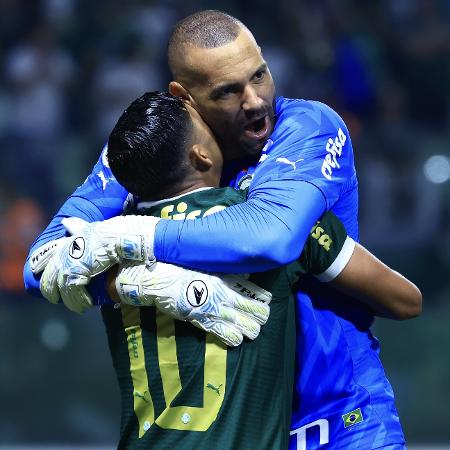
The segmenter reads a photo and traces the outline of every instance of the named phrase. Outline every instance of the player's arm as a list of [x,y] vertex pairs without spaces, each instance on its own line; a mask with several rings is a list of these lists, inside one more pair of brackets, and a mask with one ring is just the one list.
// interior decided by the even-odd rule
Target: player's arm
[[300,258],[294,266],[294,276],[311,274],[317,277],[321,282],[327,282],[340,291],[366,304],[374,311],[375,315],[399,320],[412,318],[420,314],[421,310],[422,297],[419,289],[411,282],[384,264],[366,249],[349,237],[341,221],[331,212],[327,212],[313,228]]
[[294,180],[275,180],[263,183],[251,191],[247,201],[202,219],[180,223],[176,221],[160,221],[156,228],[154,248],[156,259],[200,270],[234,273],[261,272],[289,263],[299,256],[310,229],[315,222],[323,213],[326,206],[324,197],[320,190],[310,183]]
[[[282,134],[278,140],[281,144],[264,152],[249,191],[248,201],[202,219],[181,222],[161,220],[156,224],[147,216],[145,221],[139,216],[116,217],[93,225],[79,236],[99,237],[96,242],[105,238],[113,252],[110,265],[115,264],[124,253],[139,261],[150,260],[156,255],[157,260],[206,271],[241,273],[262,271],[288,263],[298,257],[311,227],[324,210],[331,208],[344,191],[355,189],[356,178],[353,161],[353,152],[349,136],[344,123],[336,113],[324,105],[306,102],[306,107],[295,104],[293,112],[287,111],[288,120],[279,119],[285,126],[278,125],[276,130]],[[83,275],[79,274],[80,264],[70,264],[66,249],[59,253],[64,263],[64,273],[57,277],[64,284],[64,278],[70,279],[70,286],[66,282],[66,287],[83,286],[97,272],[89,265],[103,258],[104,248],[87,246],[83,256]],[[57,290],[53,288],[55,276],[51,275],[48,291],[57,296]],[[103,252],[100,259],[97,250]]]
[[[64,218],[77,217],[89,222],[104,220],[122,214],[124,202],[128,194],[126,190],[116,181],[110,169],[105,156],[107,150],[104,149],[92,172],[81,186],[69,197],[44,231],[38,237],[33,244],[24,267],[24,282],[27,292],[33,295],[42,297],[40,289],[40,274],[32,274],[30,256],[37,249],[49,243],[67,235],[66,230],[61,222]],[[94,290],[101,291],[100,286],[95,285]]]
[[[25,284],[29,293],[45,297],[50,302],[57,303],[60,297],[68,308],[76,312],[82,312],[93,305],[92,298],[97,305],[111,302],[105,290],[105,276],[96,276],[85,290],[91,276],[101,273],[119,261],[111,247],[115,242],[115,224],[108,228],[108,218],[121,214],[128,193],[115,179],[110,171],[104,150],[92,173],[66,202],[47,228],[34,243],[24,269]],[[159,290],[150,300],[156,304],[160,300],[164,312],[187,321],[214,334],[229,345],[238,345],[245,335],[254,340],[269,314],[269,309],[265,302],[270,301],[270,294],[245,280],[224,279],[191,271],[158,262],[151,272],[144,263],[141,268],[151,277],[139,277],[140,281],[147,279],[152,287],[157,277]],[[185,315],[187,300],[184,304],[171,300],[180,298],[186,300],[187,290],[181,281],[187,282],[201,279],[211,288],[204,305],[205,312],[196,307],[191,314]],[[101,237],[88,231],[81,235],[68,238],[61,244],[61,238],[66,235],[66,228],[73,234],[75,227],[90,228],[90,221],[106,227]],[[121,241],[133,244],[135,239],[141,240],[136,232],[142,229],[141,220],[153,220],[157,218],[135,216],[139,221],[132,227],[126,227],[128,238]],[[134,277],[135,266],[121,272],[124,284]],[[129,296],[122,295],[121,300],[134,303],[140,299],[145,299],[145,295],[135,298],[128,289]],[[125,260],[129,255],[123,252],[136,250],[128,245],[120,248]],[[174,286],[183,287],[180,296],[174,294]],[[64,219],[70,220],[70,226],[61,224]],[[126,217],[114,217],[118,222]],[[81,243],[74,252],[76,242]],[[163,283],[167,289],[162,289]],[[142,288],[141,294],[146,294]],[[65,270],[69,266],[72,270]]]
[[[336,113],[324,105],[312,102],[305,102],[306,106],[295,103],[291,112],[286,107],[287,120],[282,120],[281,115],[275,132],[281,134],[274,149],[266,149],[256,170],[250,188],[247,202],[233,206],[212,216],[192,221],[161,220],[157,223],[146,223],[134,216],[111,219],[88,229],[92,236],[97,230],[106,230],[116,251],[115,259],[119,255],[130,250],[128,243],[132,242],[132,253],[143,260],[155,257],[158,261],[175,264],[197,270],[231,273],[249,273],[267,270],[290,262],[298,258],[311,227],[326,209],[330,209],[343,193],[349,190],[356,191],[356,179],[351,141],[344,123]],[[71,272],[72,284],[76,284],[77,273]],[[95,260],[92,248],[90,259]],[[128,248],[123,247],[125,241]]]
[[[283,144],[274,151],[268,150],[263,156],[255,172],[246,203],[234,206],[204,219],[180,223],[175,221],[161,221],[156,228],[154,248],[157,260],[178,264],[196,269],[238,273],[264,271],[290,262],[298,258],[311,228],[324,211],[331,208],[343,192],[352,188],[357,183],[351,141],[344,123],[336,113],[323,105],[312,105],[310,112],[303,110],[298,120],[298,129],[286,130],[282,140]],[[288,123],[293,123],[296,114]]]
[[337,289],[367,304],[379,316],[401,320],[413,318],[421,314],[422,308],[422,295],[418,287],[406,278],[386,265],[361,245],[356,244],[353,254],[348,263],[342,271],[330,284]]

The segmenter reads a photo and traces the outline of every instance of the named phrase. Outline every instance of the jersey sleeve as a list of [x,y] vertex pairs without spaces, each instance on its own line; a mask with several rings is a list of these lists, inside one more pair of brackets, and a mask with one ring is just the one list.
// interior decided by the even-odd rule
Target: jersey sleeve
[[321,192],[311,184],[299,181],[288,180],[264,183],[250,193],[246,202],[228,208],[210,216],[192,221],[176,221],[162,220],[158,222],[155,235],[155,256],[157,260],[180,265],[199,270],[232,273],[249,273],[265,271],[287,264],[298,258],[311,228],[325,210],[325,201]]
[[285,180],[295,180],[308,182],[317,187],[322,193],[326,201],[326,207],[329,211],[341,196],[345,192],[357,183],[352,144],[348,130],[342,118],[333,110],[320,102],[297,100],[283,100],[287,104],[280,109],[278,120],[282,124],[276,127],[256,169],[253,182],[249,190],[257,188],[260,184],[268,181]]
[[332,109],[318,102],[283,99],[277,106],[277,125],[265,147],[251,183],[247,202],[230,208],[215,215],[211,218],[191,223],[169,223],[161,221],[156,228],[155,245],[155,256],[162,261],[196,269],[238,273],[262,271],[292,262],[298,258],[311,228],[323,213],[333,207],[342,194],[357,184],[351,141],[345,123]]
[[355,246],[355,242],[352,238],[348,236],[344,226],[334,213],[328,211],[312,228],[300,257],[295,265],[295,269],[298,274],[310,274],[316,276],[320,281],[329,282],[339,275],[347,264],[353,253]]
[[[66,235],[65,229],[61,223],[62,219],[66,217],[78,217],[90,222],[107,219],[118,215],[122,213],[123,209],[128,193],[117,181],[114,177],[109,167],[107,159],[107,148],[105,147],[102,152],[100,157],[93,170],[82,185],[77,188],[73,194],[69,197],[44,231],[40,234],[31,247],[30,253],[40,246],[52,240],[57,239]],[[24,269],[24,281],[27,291],[33,295],[40,295],[39,286],[39,277],[33,275],[27,259]]]

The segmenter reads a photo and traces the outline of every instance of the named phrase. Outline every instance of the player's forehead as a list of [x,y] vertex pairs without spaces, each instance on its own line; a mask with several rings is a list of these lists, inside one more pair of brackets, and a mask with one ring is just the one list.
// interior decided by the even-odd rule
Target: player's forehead
[[212,48],[188,47],[186,50],[187,63],[198,75],[203,81],[205,88],[210,89],[224,83],[237,82],[247,79],[253,75],[264,62],[260,49],[253,37],[246,29],[243,29],[235,40],[220,47]]

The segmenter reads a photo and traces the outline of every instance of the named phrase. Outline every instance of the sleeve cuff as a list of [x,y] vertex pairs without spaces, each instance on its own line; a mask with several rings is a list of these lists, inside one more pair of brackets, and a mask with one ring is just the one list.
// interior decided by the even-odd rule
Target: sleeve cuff
[[349,261],[354,251],[355,247],[355,242],[351,237],[347,236],[347,237],[340,252],[337,257],[328,269],[320,274],[314,276],[320,281],[323,282],[329,282],[335,279],[342,271],[345,267]]

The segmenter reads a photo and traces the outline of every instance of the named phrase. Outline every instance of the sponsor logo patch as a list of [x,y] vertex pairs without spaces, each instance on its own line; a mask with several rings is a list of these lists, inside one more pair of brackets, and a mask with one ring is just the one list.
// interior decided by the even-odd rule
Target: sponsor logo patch
[[332,180],[333,170],[341,168],[337,159],[341,157],[344,145],[345,145],[347,138],[344,132],[339,128],[337,135],[334,139],[329,138],[326,145],[326,149],[327,153],[322,163],[321,171],[323,176],[329,180]]

